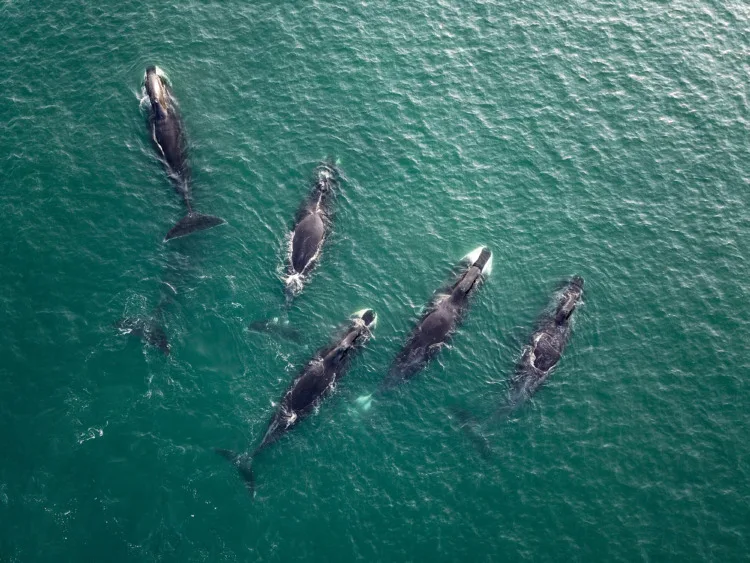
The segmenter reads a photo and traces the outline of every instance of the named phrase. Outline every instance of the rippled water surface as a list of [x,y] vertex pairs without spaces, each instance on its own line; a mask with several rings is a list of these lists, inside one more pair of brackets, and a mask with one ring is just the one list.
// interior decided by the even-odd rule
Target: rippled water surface
[[[750,7],[741,1],[605,2],[499,1],[325,2],[178,2],[4,0],[0,5],[0,241],[0,444],[0,561],[742,561],[750,548],[749,243]],[[244,449],[259,439],[279,397],[305,360],[355,311],[365,306],[380,314],[375,336],[319,411],[256,460],[257,497],[252,502],[235,472],[212,448]],[[494,251],[494,268],[452,344],[419,376],[363,411],[356,399],[375,390],[422,308],[462,255],[482,243]],[[531,329],[561,283],[575,273],[586,278],[585,304],[576,314],[571,342],[549,384],[511,418],[483,426],[493,454],[481,456],[452,413],[463,408],[485,418],[503,404],[507,382]],[[144,68],[158,64],[170,78],[189,134],[196,208],[226,218],[228,225],[164,244],[162,238],[184,211],[152,149],[140,100]],[[335,203],[334,231],[309,285],[286,312],[280,275],[288,229],[318,162],[335,157],[345,177]],[[122,316],[151,316],[158,307],[173,349],[169,357],[112,328]],[[245,329],[251,321],[276,316],[302,331],[301,343]]]

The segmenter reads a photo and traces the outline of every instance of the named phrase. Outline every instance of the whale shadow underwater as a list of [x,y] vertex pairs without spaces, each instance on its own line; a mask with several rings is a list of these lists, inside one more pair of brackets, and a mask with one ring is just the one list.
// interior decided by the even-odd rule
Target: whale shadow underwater
[[189,280],[199,275],[195,256],[184,254],[173,247],[168,251],[167,260],[163,267],[159,282],[159,298],[157,304],[148,315],[128,316],[118,320],[112,324],[121,334],[141,338],[145,343],[158,349],[166,356],[171,355],[171,347],[165,326],[167,313],[177,301],[178,295],[178,286],[181,292],[190,285]]
[[368,340],[377,321],[377,317],[372,310],[367,309],[355,313],[354,317],[343,335],[330,344],[318,350],[302,369],[286,390],[269,422],[263,438],[256,448],[251,452],[237,453],[230,450],[217,448],[215,451],[233,464],[237,469],[251,495],[255,495],[255,480],[252,466],[257,455],[263,450],[283,436],[312,413],[317,406],[335,389],[337,383],[345,374],[355,354]]
[[188,235],[194,232],[208,229],[226,223],[222,218],[198,213],[193,210],[191,188],[191,172],[187,157],[187,145],[183,122],[171,88],[167,81],[157,67],[149,66],[144,77],[144,86],[149,103],[149,113],[148,124],[151,141],[164,165],[176,191],[181,197],[187,209],[187,214],[171,228],[164,238],[165,242],[171,239]]

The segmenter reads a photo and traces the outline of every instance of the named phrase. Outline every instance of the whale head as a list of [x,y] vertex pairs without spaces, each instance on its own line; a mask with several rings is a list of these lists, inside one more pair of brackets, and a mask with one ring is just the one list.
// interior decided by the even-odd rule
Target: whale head
[[584,281],[582,277],[578,276],[574,276],[570,281],[568,285],[563,292],[562,297],[555,314],[555,321],[559,324],[565,323],[571,316],[582,296]]
[[324,193],[329,193],[333,191],[337,183],[339,175],[338,172],[334,166],[329,164],[321,164],[316,170],[316,175],[315,179],[316,189]]
[[374,328],[377,322],[377,316],[372,309],[363,309],[353,314],[354,324],[361,326],[370,330]]
[[471,261],[471,265],[454,287],[451,296],[454,300],[458,299],[462,299],[469,294],[481,278],[481,274],[489,271],[491,267],[492,255],[491,251],[485,247],[479,247],[467,256]]
[[168,97],[165,83],[156,66],[149,66],[146,70],[144,81],[146,92],[153,107],[154,106],[158,106],[162,111],[166,111],[168,107]]

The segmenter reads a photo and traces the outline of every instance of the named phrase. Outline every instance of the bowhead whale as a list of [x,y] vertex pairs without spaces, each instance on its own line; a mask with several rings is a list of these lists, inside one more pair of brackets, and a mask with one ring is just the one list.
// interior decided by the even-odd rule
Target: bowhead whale
[[293,230],[290,237],[285,282],[288,295],[293,296],[301,291],[307,277],[317,262],[330,229],[332,196],[338,184],[338,172],[332,165],[324,164],[317,168],[314,188],[309,196],[302,204],[296,216]]
[[483,431],[484,424],[509,416],[539,389],[559,362],[570,336],[572,315],[582,297],[584,280],[580,277],[575,275],[564,287],[553,311],[545,313],[538,319],[536,330],[532,333],[513,374],[510,379],[508,400],[496,410],[494,414],[484,421],[478,420],[468,410],[455,408],[451,409],[460,423],[461,427],[471,441],[485,458],[489,458],[492,452],[491,445]]
[[537,323],[537,329],[533,332],[518,364],[514,375],[511,380],[511,388],[510,401],[511,405],[515,405],[532,396],[547,379],[560,360],[571,333],[571,317],[582,297],[584,281],[580,276],[574,276],[563,290],[552,314],[544,314]]
[[368,339],[377,319],[373,311],[368,309],[357,313],[343,336],[331,344],[317,351],[287,389],[269,423],[265,434],[259,445],[251,453],[247,452],[240,454],[224,449],[216,449],[217,453],[223,456],[236,466],[249,491],[254,495],[254,478],[252,468],[253,459],[263,449],[277,440],[312,412],[328,394],[332,392],[340,378],[344,376],[355,353]]
[[169,355],[171,351],[171,347],[169,343],[165,332],[163,328],[154,317],[150,319],[134,318],[124,318],[116,322],[114,326],[121,331],[122,334],[127,334],[141,338],[150,345],[155,347],[162,351],[164,355]]
[[149,121],[149,132],[153,143],[167,170],[176,190],[182,197],[188,212],[167,234],[164,240],[184,236],[196,231],[207,229],[225,223],[223,219],[213,216],[193,212],[190,185],[190,171],[187,159],[187,146],[182,121],[170,87],[154,66],[147,68],[144,83],[150,104]]
[[469,265],[445,294],[440,294],[411,333],[402,349],[396,357],[380,389],[392,387],[412,377],[421,370],[449,339],[460,323],[469,306],[471,296],[484,278],[483,274],[490,269],[492,254],[489,249],[481,247],[469,255],[470,259]]

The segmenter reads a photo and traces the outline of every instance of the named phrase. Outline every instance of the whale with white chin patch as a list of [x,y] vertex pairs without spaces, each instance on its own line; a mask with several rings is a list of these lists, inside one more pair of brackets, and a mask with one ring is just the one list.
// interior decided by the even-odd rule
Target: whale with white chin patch
[[150,105],[149,122],[149,132],[151,139],[173,182],[176,190],[183,199],[188,212],[166,235],[164,241],[174,238],[185,236],[193,232],[208,229],[226,222],[222,218],[193,212],[190,184],[190,170],[187,159],[187,145],[184,133],[184,129],[172,91],[164,76],[157,67],[152,66],[147,68],[144,80],[144,85]]
[[317,406],[333,391],[338,381],[344,376],[355,353],[368,340],[377,321],[377,317],[371,309],[366,309],[356,312],[345,333],[333,343],[317,351],[304,367],[288,388],[279,402],[261,442],[253,451],[239,454],[226,449],[216,449],[217,453],[223,456],[236,466],[249,491],[254,495],[254,477],[252,469],[253,460],[260,451],[277,440],[312,413]]
[[470,297],[491,269],[493,255],[487,247],[479,247],[467,256],[468,266],[449,289],[437,298],[416,326],[392,364],[389,374],[382,384],[381,389],[395,386],[417,374],[448,341],[461,322],[470,304]]

